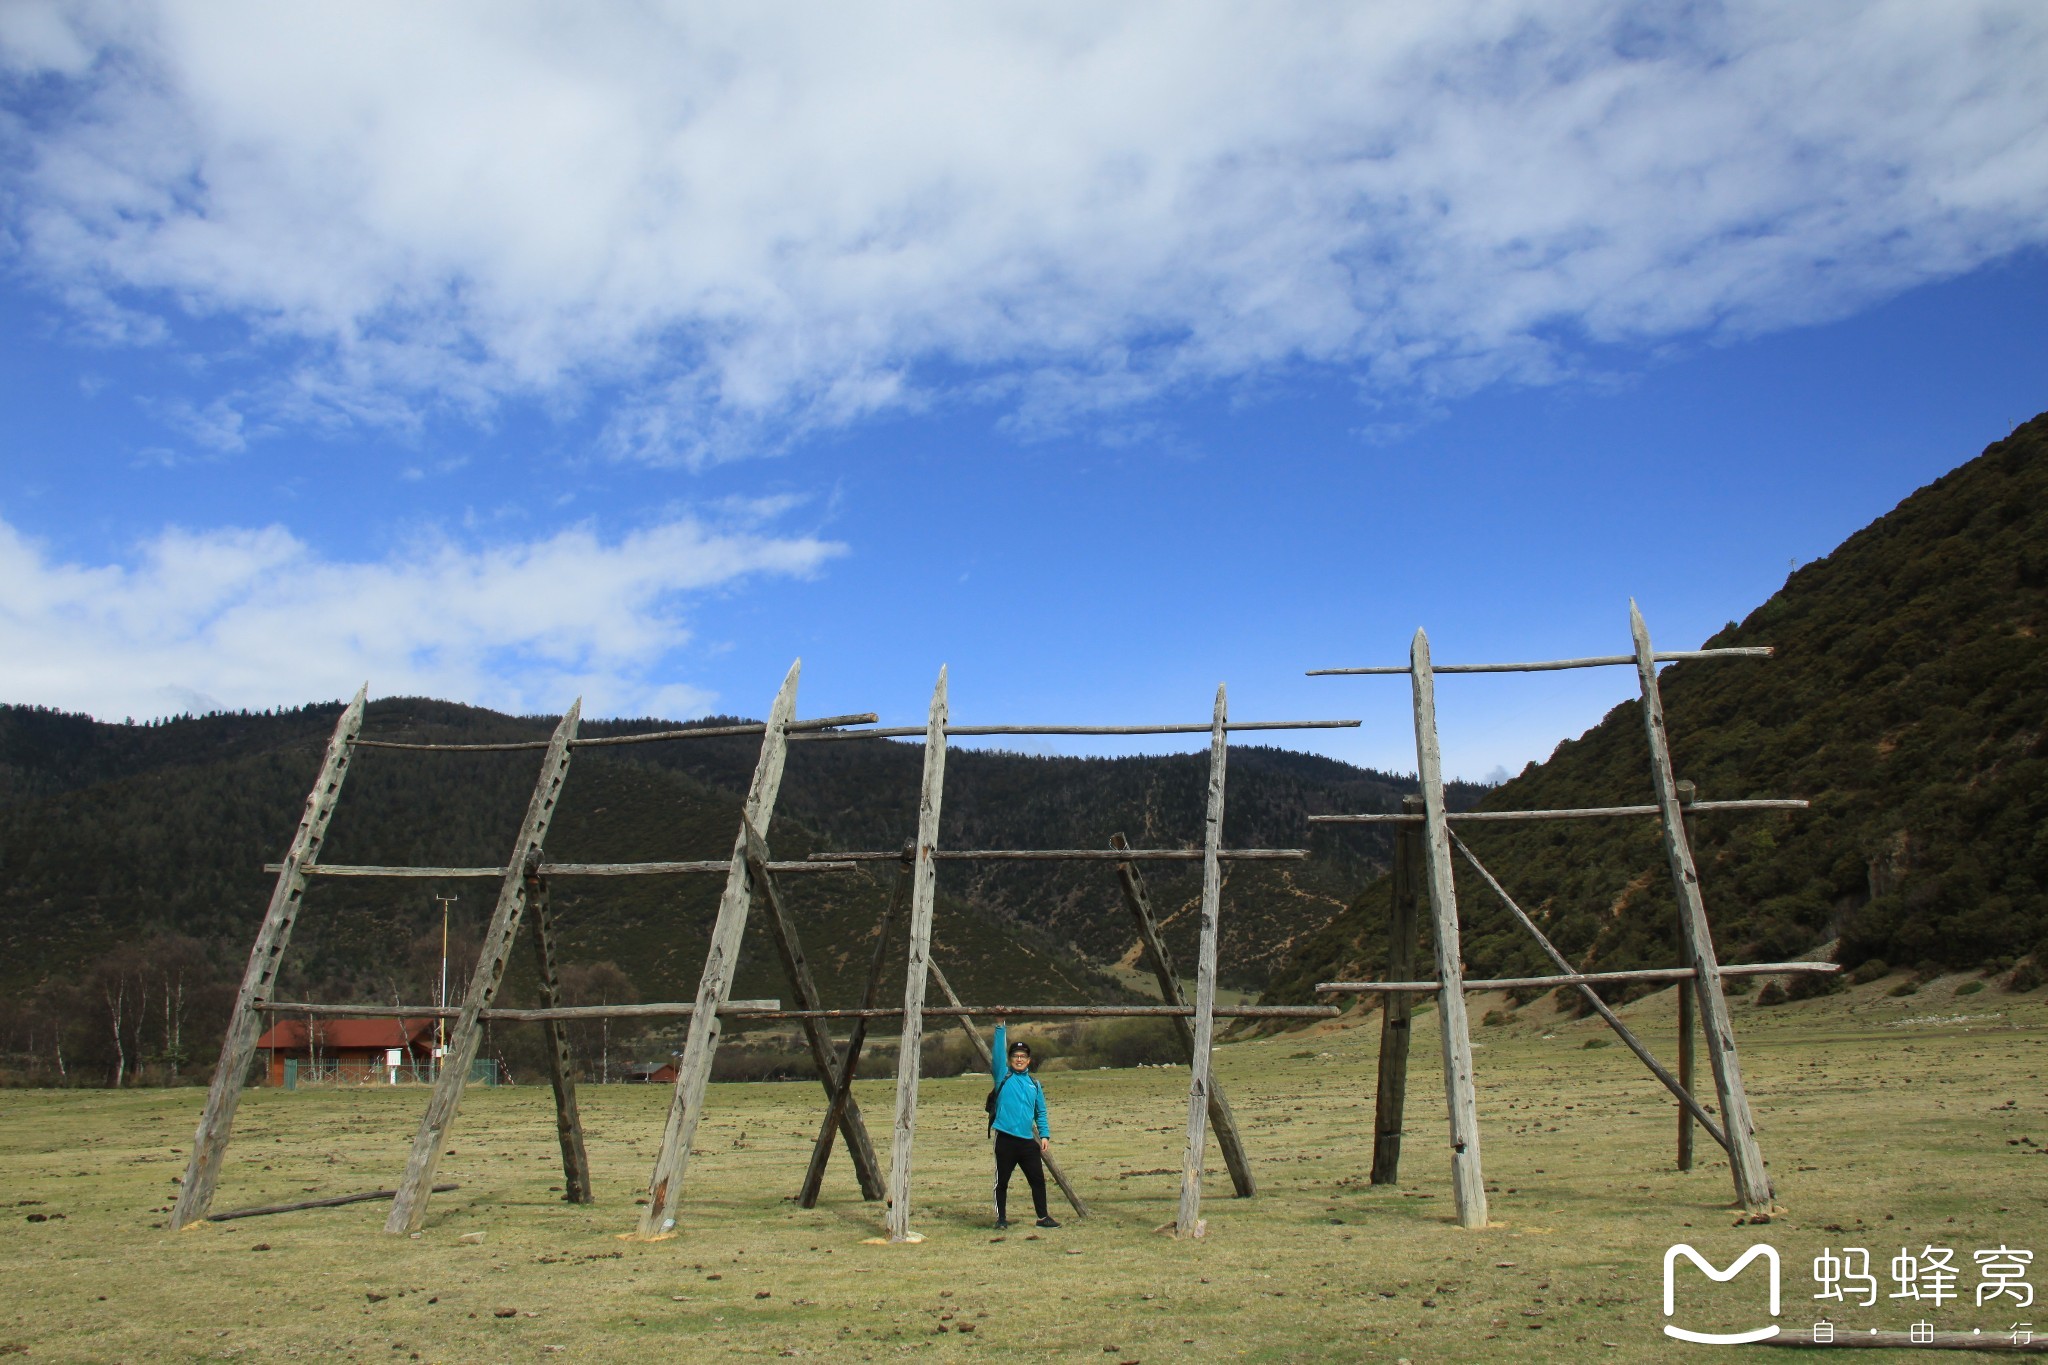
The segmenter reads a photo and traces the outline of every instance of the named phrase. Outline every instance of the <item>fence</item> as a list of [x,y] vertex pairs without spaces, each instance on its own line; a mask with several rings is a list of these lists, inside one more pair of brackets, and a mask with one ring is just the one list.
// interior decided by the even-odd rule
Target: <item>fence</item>
[[[392,1068],[380,1062],[331,1059],[308,1060],[286,1059],[283,1063],[282,1088],[289,1091],[305,1086],[357,1086],[435,1083],[439,1077],[439,1064],[429,1061],[413,1061]],[[468,1083],[495,1086],[505,1082],[497,1058],[475,1058],[469,1066]]]

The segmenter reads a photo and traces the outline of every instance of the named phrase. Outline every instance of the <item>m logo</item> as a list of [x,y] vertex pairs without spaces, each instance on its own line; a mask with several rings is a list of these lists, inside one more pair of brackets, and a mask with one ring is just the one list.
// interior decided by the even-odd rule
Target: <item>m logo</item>
[[[1718,1270],[1689,1244],[1676,1244],[1666,1251],[1663,1263],[1663,1311],[1667,1318],[1675,1314],[1674,1275],[1675,1264],[1681,1255],[1688,1259],[1711,1280],[1726,1283],[1759,1257],[1766,1259],[1769,1267],[1769,1313],[1777,1318],[1781,1307],[1780,1262],[1776,1249],[1766,1244],[1753,1244],[1725,1270]],[[1665,1335],[1679,1340],[1704,1344],[1739,1344],[1757,1342],[1776,1336],[1781,1329],[1775,1324],[1739,1333],[1700,1333],[1667,1324],[1663,1328]]]

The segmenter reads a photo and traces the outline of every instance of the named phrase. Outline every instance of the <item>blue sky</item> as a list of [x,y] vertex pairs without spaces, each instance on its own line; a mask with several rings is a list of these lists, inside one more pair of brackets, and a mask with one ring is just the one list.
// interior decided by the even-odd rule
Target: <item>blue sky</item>
[[[1445,661],[1622,651],[1632,595],[1663,646],[1686,648],[1763,600],[1803,563],[2048,404],[2048,15],[2034,5],[1568,5],[1477,0],[1439,6],[898,6],[797,25],[771,5],[565,13],[524,6],[9,5],[0,26],[0,697],[120,717],[372,693],[426,693],[512,709],[672,715],[762,711],[792,656],[806,660],[802,710],[918,721],[942,661],[961,723],[1200,721],[1220,680],[1242,719],[1351,716],[1364,727],[1294,742],[1385,769],[1414,766],[1402,681],[1302,678],[1308,667],[1400,661],[1418,624]],[[1444,681],[1446,767],[1475,778],[1541,758],[1628,693],[1615,673]]]

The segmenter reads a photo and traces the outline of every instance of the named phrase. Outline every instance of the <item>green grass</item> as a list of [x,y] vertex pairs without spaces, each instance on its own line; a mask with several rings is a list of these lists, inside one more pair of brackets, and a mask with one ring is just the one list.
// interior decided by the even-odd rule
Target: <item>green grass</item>
[[[1185,1106],[1185,1069],[1074,1072],[1048,1077],[1062,1156],[1097,1213],[1049,1233],[991,1231],[979,1078],[924,1082],[913,1215],[922,1244],[877,1246],[881,1209],[859,1201],[842,1158],[816,1212],[790,1204],[819,1110],[816,1086],[792,1084],[717,1085],[686,1184],[679,1237],[653,1244],[628,1241],[667,1092],[620,1086],[582,1091],[599,1204],[564,1207],[545,1087],[471,1091],[441,1176],[463,1187],[436,1200],[419,1239],[383,1237],[381,1203],[161,1231],[200,1101],[199,1091],[0,1092],[0,1179],[14,1204],[0,1230],[0,1348],[25,1347],[27,1360],[308,1359],[492,1361],[797,1355],[811,1359],[1340,1360],[1662,1360],[1679,1350],[1659,1335],[1663,1249],[1686,1239],[1720,1263],[1756,1239],[1784,1253],[1787,1324],[1811,1322],[1809,1264],[1823,1245],[1865,1244],[1882,1263],[1902,1245],[2023,1246],[2048,1253],[2048,1007],[2041,994],[1956,997],[1951,977],[1894,1000],[1889,977],[1822,1000],[1736,1009],[1745,1065],[1784,1213],[1769,1228],[1735,1227],[1726,1166],[1703,1135],[1699,1170],[1673,1171],[1674,1109],[1623,1048],[1584,1049],[1600,1026],[1532,1006],[1476,1033],[1484,1155],[1496,1227],[1466,1232],[1452,1224],[1431,1011],[1419,1025],[1401,1187],[1367,1186],[1377,1019],[1225,1046],[1217,1055],[1264,1185],[1256,1201],[1234,1201],[1212,1148],[1206,1239],[1179,1243],[1154,1231],[1173,1217]],[[425,1093],[392,1088],[249,1094],[216,1206],[225,1208],[391,1185]],[[1673,1014],[1669,992],[1624,1011],[1668,1057]],[[862,1098],[886,1154],[889,1085],[863,1083]],[[2002,1328],[2013,1315],[1951,1308],[1941,1326]],[[1915,1316],[1881,1302],[1868,1324],[1901,1328]]]

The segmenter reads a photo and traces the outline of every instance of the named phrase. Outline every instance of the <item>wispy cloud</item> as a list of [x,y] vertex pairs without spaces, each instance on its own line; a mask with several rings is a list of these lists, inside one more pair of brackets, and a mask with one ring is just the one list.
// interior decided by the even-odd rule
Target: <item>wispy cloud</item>
[[1582,345],[1740,334],[1820,319],[2048,237],[2048,10],[2030,0],[1660,3],[1445,0],[1435,5],[1242,3],[550,6],[504,0],[327,7],[234,3],[15,4],[0,8],[0,51],[11,68],[6,197],[20,259],[88,329],[146,344],[191,317],[232,318],[285,359],[270,405],[295,419],[403,421],[426,405],[481,412],[510,395],[623,394],[608,445],[626,458],[695,462],[952,394],[1002,402],[1027,424],[1109,420],[1179,388],[1325,366],[1358,375],[1368,394],[1438,394],[1572,373]]
[[106,717],[153,716],[215,706],[257,707],[346,694],[367,678],[375,695],[428,694],[523,712],[554,711],[580,693],[590,714],[697,715],[716,698],[694,687],[669,681],[691,639],[684,610],[693,596],[754,576],[811,574],[845,547],[822,539],[763,535],[754,525],[709,524],[686,516],[608,542],[584,526],[539,539],[473,548],[441,536],[424,537],[376,562],[328,559],[283,529],[166,530],[139,547],[128,564],[66,564],[0,521],[0,700],[57,705]]

